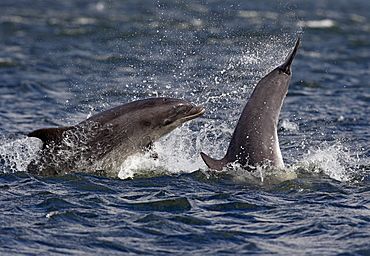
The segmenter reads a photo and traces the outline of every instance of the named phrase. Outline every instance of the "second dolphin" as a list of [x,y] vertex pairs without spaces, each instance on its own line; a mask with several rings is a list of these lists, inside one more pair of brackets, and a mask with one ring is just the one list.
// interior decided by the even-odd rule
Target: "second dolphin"
[[268,74],[258,83],[253,92],[240,117],[234,132],[225,157],[219,160],[216,160],[201,152],[202,158],[209,168],[217,170],[221,170],[229,163],[237,163],[246,168],[265,165],[282,169],[284,165],[278,140],[277,131],[277,126],[281,108],[289,86],[292,75],[290,67],[300,44],[300,39],[298,38],[293,50],[282,65],[276,68]]

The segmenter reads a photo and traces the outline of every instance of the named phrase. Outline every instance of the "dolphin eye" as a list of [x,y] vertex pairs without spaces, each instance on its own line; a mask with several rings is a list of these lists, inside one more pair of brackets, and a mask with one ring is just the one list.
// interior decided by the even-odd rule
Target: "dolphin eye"
[[167,119],[165,120],[164,121],[164,126],[166,126],[171,124],[175,121],[171,119]]

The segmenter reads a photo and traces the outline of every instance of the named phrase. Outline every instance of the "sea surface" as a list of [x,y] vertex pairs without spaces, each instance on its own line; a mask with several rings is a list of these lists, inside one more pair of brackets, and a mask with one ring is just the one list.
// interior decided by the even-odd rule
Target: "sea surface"
[[[218,0],[202,1],[86,0],[0,0],[0,255],[197,255],[370,255],[370,0],[277,1],[273,0],[226,1]],[[83,172],[55,177],[37,177],[26,172],[27,165],[36,157],[41,145],[40,141],[26,137],[29,132],[41,128],[74,125],[99,112],[134,100],[163,96],[183,99],[208,110],[203,116],[188,122],[154,144],[155,159],[149,153],[132,155],[117,171],[117,178]],[[219,172],[208,170],[199,155],[202,151],[215,158],[223,157],[239,116],[255,85],[261,78],[284,61],[299,35],[303,41],[292,66],[293,78],[281,112],[278,132],[282,154],[288,170],[297,173],[296,179],[274,183],[267,182],[268,171],[260,169],[253,173],[237,169]]]

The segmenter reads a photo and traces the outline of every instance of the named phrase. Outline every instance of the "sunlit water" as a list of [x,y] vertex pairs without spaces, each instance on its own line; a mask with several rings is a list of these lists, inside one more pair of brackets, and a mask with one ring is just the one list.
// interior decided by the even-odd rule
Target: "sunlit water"
[[[367,0],[349,1],[246,1],[242,3],[235,1],[74,1],[5,1],[0,2],[0,121],[1,214],[0,223],[1,254],[49,255],[54,254],[160,254],[222,255],[226,254],[339,255],[370,255],[370,150],[369,146],[370,102],[370,22],[368,13],[370,4]],[[207,109],[206,114],[185,124],[154,144],[154,152],[159,157],[153,158],[151,152],[130,156],[117,171],[116,179],[81,173],[57,177],[40,178],[26,173],[27,164],[36,156],[41,144],[36,138],[26,138],[27,133],[38,128],[74,125],[103,110],[134,100],[159,96],[181,98]],[[256,82],[283,61],[298,35],[302,35],[302,44],[294,61],[292,82],[280,116],[279,140],[287,172],[296,174],[297,178],[276,184],[268,180],[276,174],[259,168],[252,173],[237,169],[221,172],[209,171],[198,154],[202,151],[216,158],[223,157],[239,116]]]

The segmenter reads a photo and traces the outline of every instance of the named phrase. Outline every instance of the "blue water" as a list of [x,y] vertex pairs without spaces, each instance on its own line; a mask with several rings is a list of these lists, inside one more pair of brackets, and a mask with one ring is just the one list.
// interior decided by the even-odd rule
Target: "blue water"
[[[275,1],[270,0],[236,1],[100,1],[68,0],[60,1],[2,0],[0,22],[0,229],[0,255],[42,255],[77,254],[114,255],[118,254],[183,255],[270,254],[293,255],[370,255],[370,40],[369,0]],[[207,109],[206,114],[187,123],[155,143],[156,159],[140,154],[130,157],[117,172],[117,179],[83,173],[44,178],[30,175],[25,171],[28,163],[35,157],[40,146],[39,141],[25,137],[27,133],[38,128],[73,125],[100,111],[134,100],[159,96],[181,98]],[[289,169],[298,174],[296,179],[275,184],[264,182],[267,174],[261,171],[259,181],[250,185],[248,173],[237,171],[216,173],[208,170],[198,154],[202,151],[216,158],[224,154],[238,118],[256,82],[284,60],[298,35],[302,35],[302,44],[294,61],[292,82],[280,116],[279,137],[283,158]]]

